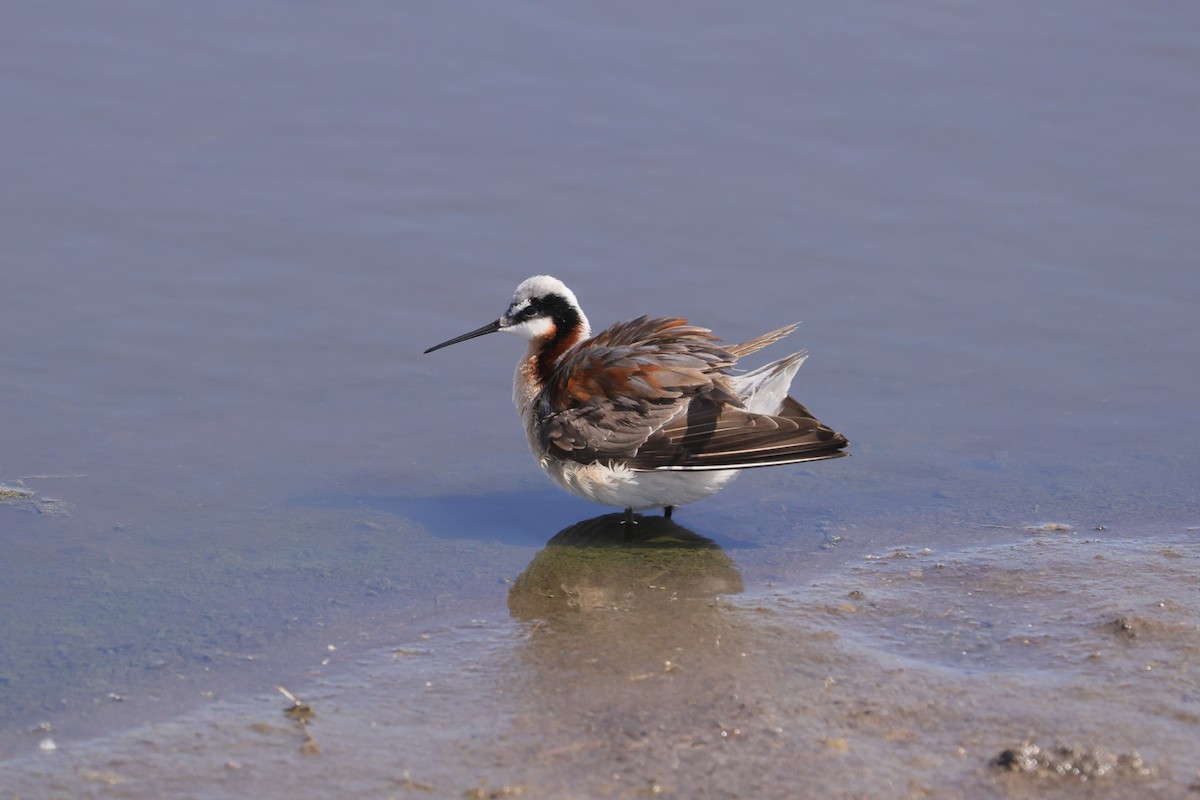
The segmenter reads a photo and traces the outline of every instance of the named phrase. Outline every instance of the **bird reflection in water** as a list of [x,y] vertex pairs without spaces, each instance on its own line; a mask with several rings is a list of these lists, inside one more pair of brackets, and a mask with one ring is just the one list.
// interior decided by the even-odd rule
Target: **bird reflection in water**
[[[738,691],[748,659],[743,614],[719,598],[743,592],[743,579],[732,559],[714,542],[660,516],[643,517],[627,538],[622,513],[583,521],[557,534],[514,582],[508,595],[512,616],[530,623],[519,651],[521,666],[508,690],[523,712],[514,720],[514,734],[527,733],[530,740],[548,744],[533,757],[551,764],[568,757],[580,769],[608,775],[613,763],[623,763],[626,778],[644,772],[649,780],[652,766],[710,740],[727,725],[730,736],[737,734],[751,713]],[[635,764],[649,758],[644,771]]]
[[636,622],[627,618],[630,611],[651,617],[667,612],[678,626],[683,607],[709,609],[719,595],[739,594],[743,589],[742,577],[733,562],[716,543],[660,516],[640,517],[632,530],[623,524],[623,514],[609,514],[574,524],[555,535],[515,581],[509,592],[509,610],[516,619],[554,621],[578,614],[621,613],[625,624]]

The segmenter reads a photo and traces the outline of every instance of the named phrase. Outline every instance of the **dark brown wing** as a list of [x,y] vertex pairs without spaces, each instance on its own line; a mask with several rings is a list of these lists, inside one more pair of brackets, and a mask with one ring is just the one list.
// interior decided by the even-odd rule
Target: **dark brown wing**
[[[637,470],[706,470],[756,467],[845,456],[846,438],[816,420],[802,405],[788,396],[779,415],[750,414],[730,387],[722,371],[736,363],[736,356],[716,344],[716,339],[705,329],[688,326],[685,319],[644,318],[618,324],[582,344],[559,365],[537,403],[542,447],[583,464],[617,458]],[[789,327],[736,347],[756,349],[790,331]]]
[[833,458],[847,455],[841,450],[849,444],[846,438],[820,422],[791,396],[785,399],[783,408],[778,415],[753,414],[740,407],[707,397],[696,397],[689,405],[686,412],[672,419],[650,438],[629,463],[634,469],[691,471],[750,468]]
[[613,326],[573,350],[555,370],[535,405],[542,446],[566,457],[586,463],[597,460],[631,458],[695,397],[713,396],[727,402],[738,402],[722,383],[720,371],[732,365],[737,359],[717,344],[716,338],[706,329],[689,326],[684,319],[643,317]]

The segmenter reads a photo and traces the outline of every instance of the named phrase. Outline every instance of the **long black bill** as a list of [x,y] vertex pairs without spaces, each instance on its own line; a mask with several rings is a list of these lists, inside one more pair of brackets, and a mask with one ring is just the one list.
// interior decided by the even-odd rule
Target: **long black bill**
[[459,336],[431,347],[424,351],[426,354],[460,342],[488,334],[500,330],[501,326],[500,321],[497,320],[468,333]]

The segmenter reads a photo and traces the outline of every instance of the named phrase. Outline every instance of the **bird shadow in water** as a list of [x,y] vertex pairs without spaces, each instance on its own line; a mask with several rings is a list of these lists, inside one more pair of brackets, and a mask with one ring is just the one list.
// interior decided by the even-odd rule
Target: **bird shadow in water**
[[[415,521],[436,537],[451,539],[487,539],[515,545],[535,545],[542,542],[547,528],[568,525],[551,542],[578,528],[577,535],[597,536],[602,528],[611,535],[609,520],[616,520],[618,531],[614,543],[634,546],[652,530],[660,530],[662,522],[672,526],[673,521],[656,515],[634,515],[638,522],[627,542],[623,541],[622,513],[605,515],[569,525],[570,520],[578,520],[580,509],[594,506],[559,492],[531,490],[421,497],[369,492],[326,495],[310,495],[293,500],[291,505],[340,510],[347,509],[368,510],[387,513]],[[756,543],[705,530],[706,540],[734,549],[758,548]]]

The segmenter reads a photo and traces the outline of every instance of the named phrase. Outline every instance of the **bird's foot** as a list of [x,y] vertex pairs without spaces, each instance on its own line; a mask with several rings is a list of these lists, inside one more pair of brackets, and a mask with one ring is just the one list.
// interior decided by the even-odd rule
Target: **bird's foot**
[[622,522],[622,526],[624,530],[625,538],[628,539],[632,537],[637,522],[634,517],[632,508],[626,508],[624,514],[624,518]]

